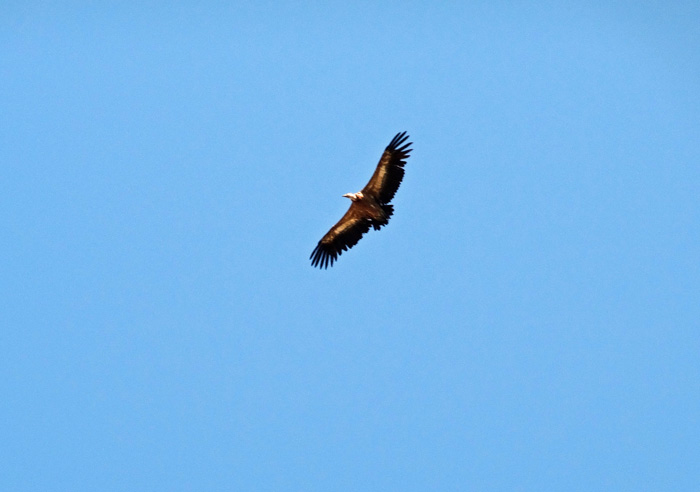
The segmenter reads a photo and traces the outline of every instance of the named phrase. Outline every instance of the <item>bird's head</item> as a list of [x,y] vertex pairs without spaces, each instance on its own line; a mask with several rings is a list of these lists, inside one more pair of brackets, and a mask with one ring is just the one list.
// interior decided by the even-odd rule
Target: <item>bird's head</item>
[[363,198],[363,194],[360,192],[356,192],[358,193],[347,193],[341,196],[351,199],[353,202],[359,200]]

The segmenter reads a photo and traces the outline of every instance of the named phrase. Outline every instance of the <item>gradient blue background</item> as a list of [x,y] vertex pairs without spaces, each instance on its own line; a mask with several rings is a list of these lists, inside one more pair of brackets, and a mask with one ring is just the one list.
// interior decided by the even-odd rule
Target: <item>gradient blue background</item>
[[[3,260],[0,299],[0,489],[9,491],[400,490],[692,491],[700,485],[700,3],[660,2],[476,2],[460,6],[458,2],[331,2],[301,7],[289,2],[92,5],[21,2],[0,6],[0,256]],[[410,133],[415,149],[395,201],[396,215],[381,233],[371,232],[329,271],[311,269],[308,257],[315,244],[350,204],[341,195],[364,187],[386,143],[403,129]]]

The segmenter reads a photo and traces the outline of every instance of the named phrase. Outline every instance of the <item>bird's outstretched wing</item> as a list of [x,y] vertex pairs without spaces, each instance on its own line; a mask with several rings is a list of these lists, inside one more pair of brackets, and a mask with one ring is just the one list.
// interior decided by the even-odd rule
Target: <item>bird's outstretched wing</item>
[[371,221],[353,202],[345,215],[339,220],[319,242],[309,258],[312,260],[312,266],[317,266],[321,268],[326,268],[334,263],[342,252],[353,247],[369,229],[371,225]]
[[400,185],[404,175],[404,166],[411,151],[412,142],[404,143],[409,137],[405,131],[395,136],[386,148],[371,178],[366,186],[362,189],[362,193],[374,196],[379,203],[385,204],[390,202],[393,198]]

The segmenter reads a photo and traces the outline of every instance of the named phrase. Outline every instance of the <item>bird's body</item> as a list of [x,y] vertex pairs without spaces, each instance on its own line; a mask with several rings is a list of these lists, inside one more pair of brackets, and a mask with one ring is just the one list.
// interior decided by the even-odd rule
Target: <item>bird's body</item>
[[356,193],[348,193],[342,196],[349,198],[352,202],[347,212],[330,230],[319,242],[311,255],[312,265],[326,268],[334,262],[341,253],[355,245],[363,235],[372,227],[376,230],[387,224],[393,212],[393,205],[389,204],[401,183],[404,173],[403,167],[411,151],[410,147],[411,143],[403,143],[409,138],[404,131],[396,135],[386,148],[368,184],[360,191]]

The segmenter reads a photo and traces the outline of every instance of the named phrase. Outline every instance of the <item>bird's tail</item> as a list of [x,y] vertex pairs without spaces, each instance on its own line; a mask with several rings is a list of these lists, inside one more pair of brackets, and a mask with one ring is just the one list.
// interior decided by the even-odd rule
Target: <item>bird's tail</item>
[[383,210],[386,215],[387,219],[391,217],[393,213],[394,209],[393,205],[387,204],[383,205],[381,205],[381,206]]
[[374,220],[372,224],[375,230],[379,230],[383,226],[387,224],[390,217],[392,216],[394,209],[393,205],[388,204],[384,204],[380,206],[383,210],[386,217],[380,221]]

